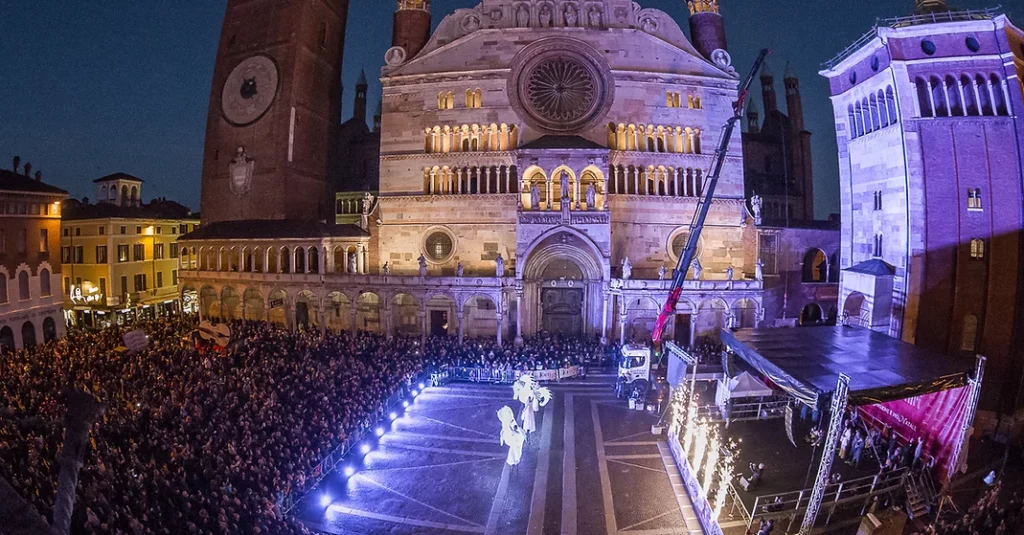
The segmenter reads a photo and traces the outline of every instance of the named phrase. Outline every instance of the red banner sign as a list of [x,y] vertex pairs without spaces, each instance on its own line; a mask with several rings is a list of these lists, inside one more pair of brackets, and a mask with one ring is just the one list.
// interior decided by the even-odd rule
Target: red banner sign
[[950,459],[960,438],[960,431],[964,420],[967,416],[967,406],[970,395],[970,386],[958,388],[859,408],[867,420],[891,426],[893,430],[906,440],[915,441],[920,437],[924,438],[923,458],[934,457],[940,474],[946,474]]

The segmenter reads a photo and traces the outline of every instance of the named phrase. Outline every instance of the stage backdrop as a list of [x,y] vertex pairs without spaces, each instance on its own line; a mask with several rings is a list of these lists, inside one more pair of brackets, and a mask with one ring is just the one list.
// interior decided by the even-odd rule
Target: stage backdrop
[[919,437],[924,437],[924,454],[934,456],[940,474],[946,474],[950,458],[955,449],[966,413],[970,390],[969,385],[948,390],[859,408],[871,420],[876,420],[890,427],[908,440],[915,440]]

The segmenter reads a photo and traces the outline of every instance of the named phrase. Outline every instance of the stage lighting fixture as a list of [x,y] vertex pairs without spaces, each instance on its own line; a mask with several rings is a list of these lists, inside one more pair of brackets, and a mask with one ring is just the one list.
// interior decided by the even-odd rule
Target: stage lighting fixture
[[361,446],[360,450],[363,455],[364,455],[368,454],[371,450],[371,446],[369,444],[365,443]]
[[419,385],[418,384],[420,390],[424,389],[425,388],[425,384],[422,382],[420,382]]
[[355,473],[355,469],[351,466],[346,466],[344,469],[344,474],[346,477],[350,477]]
[[329,495],[325,494],[323,494],[320,498],[320,505],[325,508],[329,506],[330,505],[332,501]]
[[414,398],[415,397],[419,395],[419,391],[417,390],[412,390],[411,394]]
[[385,431],[386,430],[382,427],[377,427],[376,430],[376,435],[379,437],[384,435]]
[[394,420],[397,419],[398,416],[396,412],[391,412],[389,415],[390,420]]
[[405,400],[403,402],[403,406],[404,408],[408,408],[409,406],[409,401]]

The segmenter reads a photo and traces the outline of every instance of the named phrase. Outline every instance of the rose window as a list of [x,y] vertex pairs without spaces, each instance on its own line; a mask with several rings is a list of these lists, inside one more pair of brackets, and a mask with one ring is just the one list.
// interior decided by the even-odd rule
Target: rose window
[[555,57],[537,64],[528,75],[525,96],[533,111],[539,116],[549,121],[563,123],[571,123],[584,119],[593,110],[597,96],[597,81],[592,73],[581,63],[573,59],[562,57]]

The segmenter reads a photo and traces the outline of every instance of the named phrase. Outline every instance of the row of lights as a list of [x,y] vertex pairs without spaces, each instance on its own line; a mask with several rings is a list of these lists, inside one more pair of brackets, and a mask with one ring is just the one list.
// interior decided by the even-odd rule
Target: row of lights
[[[414,402],[416,397],[425,389],[425,383],[419,382],[418,389],[414,389],[410,392],[411,398],[402,401],[403,412]],[[365,441],[359,446],[358,451],[363,459],[373,450],[374,445],[372,441]],[[357,468],[354,464],[349,463],[342,469],[342,473],[347,480],[356,474]],[[333,501],[332,497],[326,491],[321,494],[319,502],[322,508],[328,508]],[[375,434],[378,439],[382,438],[386,433],[388,429],[382,424],[375,428]],[[388,415],[388,422],[392,423],[399,418],[399,414],[397,411],[391,411]]]

